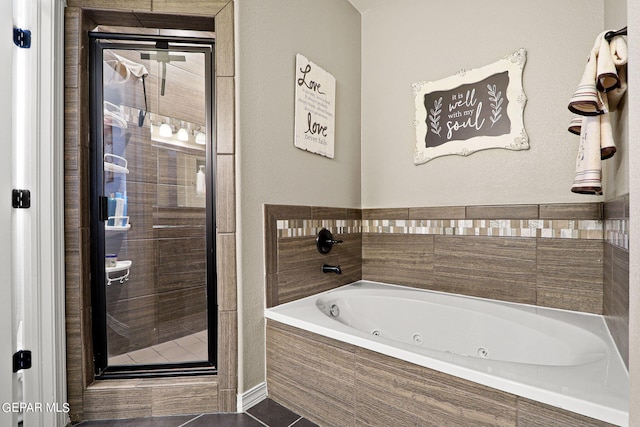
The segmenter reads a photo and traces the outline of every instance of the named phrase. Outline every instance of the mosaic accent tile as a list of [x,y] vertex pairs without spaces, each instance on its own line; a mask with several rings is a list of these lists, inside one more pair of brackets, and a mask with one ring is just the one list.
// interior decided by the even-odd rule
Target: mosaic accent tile
[[[321,228],[326,228],[334,234],[355,233],[380,233],[403,234],[448,235],[548,238],[575,239],[585,239],[594,240],[603,239],[603,222],[599,220],[556,220],[528,219],[464,219],[408,220],[367,219],[365,220],[277,220],[278,238],[315,236]],[[612,238],[623,240],[621,229],[627,227],[617,223],[610,225]]]
[[628,219],[607,219],[604,223],[604,240],[610,244],[624,249],[629,251],[629,240]]
[[322,228],[326,228],[333,234],[361,233],[361,220],[329,220],[325,219],[319,220],[301,220],[277,220],[276,224],[279,238],[304,237],[317,235]]
[[362,233],[382,233],[405,234],[439,234],[454,235],[455,220],[362,220]]
[[466,220],[433,220],[411,221],[403,220],[399,221],[387,220],[363,220],[362,232],[393,233],[454,235],[475,236],[522,237],[529,237],[579,239],[603,239],[603,223],[599,220],[526,220],[478,219]]

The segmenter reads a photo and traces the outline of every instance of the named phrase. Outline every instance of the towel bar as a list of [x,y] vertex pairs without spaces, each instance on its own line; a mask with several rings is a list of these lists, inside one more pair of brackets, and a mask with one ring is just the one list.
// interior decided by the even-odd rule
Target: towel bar
[[610,31],[605,34],[605,36],[604,36],[607,41],[611,41],[614,37],[623,35],[627,35],[627,28],[625,25],[625,27],[617,31]]

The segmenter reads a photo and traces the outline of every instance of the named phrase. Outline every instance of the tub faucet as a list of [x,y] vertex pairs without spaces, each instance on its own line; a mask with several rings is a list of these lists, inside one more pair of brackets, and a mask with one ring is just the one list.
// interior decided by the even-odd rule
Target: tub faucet
[[341,274],[341,268],[338,266],[333,266],[326,264],[325,263],[322,267],[322,272],[324,273],[328,273],[332,272],[337,274]]

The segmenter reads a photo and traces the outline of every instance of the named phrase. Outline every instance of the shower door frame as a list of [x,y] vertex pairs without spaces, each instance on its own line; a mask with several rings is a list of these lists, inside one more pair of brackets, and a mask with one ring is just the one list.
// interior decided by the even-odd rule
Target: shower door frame
[[[91,284],[92,324],[94,359],[94,375],[96,379],[144,378],[156,377],[217,374],[218,334],[217,273],[215,234],[216,230],[215,163],[214,94],[215,40],[206,38],[90,32],[89,36],[90,96],[90,184]],[[205,94],[206,120],[205,171],[207,192],[205,213],[206,217],[206,267],[208,360],[203,361],[145,365],[128,365],[108,366],[108,359],[105,263],[105,233],[104,222],[101,218],[101,197],[104,190],[103,171],[104,128],[103,123],[103,76],[102,68],[103,53],[105,49],[157,51],[173,51],[203,53],[205,57]],[[171,46],[174,42],[182,45]]]

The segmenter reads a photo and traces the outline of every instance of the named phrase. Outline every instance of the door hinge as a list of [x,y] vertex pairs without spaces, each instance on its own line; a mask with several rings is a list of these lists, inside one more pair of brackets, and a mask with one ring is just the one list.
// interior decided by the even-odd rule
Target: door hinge
[[27,350],[21,350],[13,354],[13,371],[15,374],[18,370],[25,369],[30,369],[32,366],[32,356],[31,351]]
[[18,47],[23,48],[31,48],[31,30],[25,30],[18,28],[13,28],[13,38],[14,42]]
[[13,189],[12,194],[12,204],[13,208],[30,208],[31,204],[31,198],[29,190],[25,190]]

